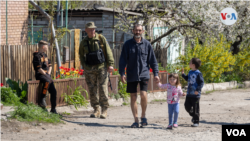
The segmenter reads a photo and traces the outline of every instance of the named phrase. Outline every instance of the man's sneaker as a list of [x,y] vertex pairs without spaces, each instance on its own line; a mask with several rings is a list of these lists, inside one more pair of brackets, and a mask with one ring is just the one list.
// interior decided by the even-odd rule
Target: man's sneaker
[[194,125],[190,125],[193,127],[198,127],[200,125],[197,123],[192,124]]
[[47,104],[46,103],[46,95],[43,99],[42,97],[39,103],[39,106],[43,108],[46,108]]
[[57,109],[51,109],[51,111],[49,112],[56,114],[58,114],[56,110]]
[[172,129],[172,125],[168,125],[167,129]]
[[101,117],[100,116],[100,108],[99,107],[95,107],[94,109],[94,113],[90,115],[90,117],[95,118]]
[[192,117],[191,122],[194,123],[194,118],[193,119]]
[[102,107],[102,115],[101,113],[100,118],[105,119],[107,118],[107,109],[109,108],[106,107]]
[[177,128],[178,126],[177,122],[176,124],[175,122],[173,125],[174,128]]

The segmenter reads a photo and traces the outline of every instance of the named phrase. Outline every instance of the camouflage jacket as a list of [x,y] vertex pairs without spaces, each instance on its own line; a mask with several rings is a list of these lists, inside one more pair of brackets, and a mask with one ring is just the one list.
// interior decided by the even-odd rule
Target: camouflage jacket
[[[89,38],[88,36],[83,39],[80,44],[79,51],[79,55],[81,63],[84,69],[89,70],[94,69],[92,68],[98,69],[105,68],[103,67],[113,66],[114,64],[114,60],[112,52],[110,47],[106,39],[103,35],[100,34],[95,33],[96,36],[93,38]],[[92,52],[95,51],[97,51],[99,48],[98,42],[97,41],[99,40],[99,34],[101,41],[100,39],[101,47],[103,44],[103,49],[102,47],[105,57],[105,61],[104,63],[92,66],[86,64],[86,54],[88,54],[89,53],[88,49],[87,42],[89,42],[90,48]]]

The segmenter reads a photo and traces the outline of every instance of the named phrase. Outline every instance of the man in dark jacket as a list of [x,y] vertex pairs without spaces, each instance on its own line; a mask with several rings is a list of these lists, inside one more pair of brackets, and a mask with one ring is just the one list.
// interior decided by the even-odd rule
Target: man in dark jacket
[[153,69],[154,79],[158,84],[159,81],[158,72],[158,66],[153,49],[150,43],[150,42],[145,39],[141,38],[144,31],[142,25],[138,24],[135,24],[134,27],[133,31],[134,37],[124,43],[119,62],[119,72],[121,76],[121,80],[124,84],[126,79],[125,72],[125,68],[127,65],[127,92],[130,93],[131,97],[131,107],[135,122],[131,125],[132,128],[139,127],[139,121],[137,111],[137,105],[136,101],[137,97],[137,88],[138,82],[140,85],[141,107],[142,107],[141,124],[141,126],[145,126],[148,124],[147,121],[146,117],[147,97],[147,88],[149,77],[150,79],[149,72],[149,64],[152,69]]
[[56,90],[52,79],[51,78],[51,70],[52,68],[50,58],[49,60],[45,52],[48,50],[48,43],[45,41],[41,40],[38,44],[39,48],[39,50],[33,53],[33,68],[34,66],[36,80],[40,80],[40,83],[43,83],[41,98],[39,102],[39,105],[43,108],[47,110],[46,107],[47,106],[46,101],[46,94],[48,90],[51,95],[50,99],[51,103],[51,112],[57,114],[58,114],[55,108],[56,108],[57,91]]

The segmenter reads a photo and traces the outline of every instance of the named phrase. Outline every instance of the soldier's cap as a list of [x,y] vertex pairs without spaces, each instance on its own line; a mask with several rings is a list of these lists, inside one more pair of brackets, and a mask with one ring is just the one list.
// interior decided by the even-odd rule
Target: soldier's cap
[[97,28],[94,23],[95,22],[90,22],[86,24],[85,27],[86,28]]

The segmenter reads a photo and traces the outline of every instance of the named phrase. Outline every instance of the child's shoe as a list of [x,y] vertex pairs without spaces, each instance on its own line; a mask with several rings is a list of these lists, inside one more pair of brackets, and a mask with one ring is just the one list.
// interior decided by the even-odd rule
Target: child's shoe
[[178,126],[177,122],[176,124],[175,122],[173,125],[174,128],[177,128]]
[[200,125],[197,123],[192,124],[194,125],[190,125],[193,127],[198,127]]
[[167,129],[172,129],[172,125],[170,125],[172,124],[168,125]]

